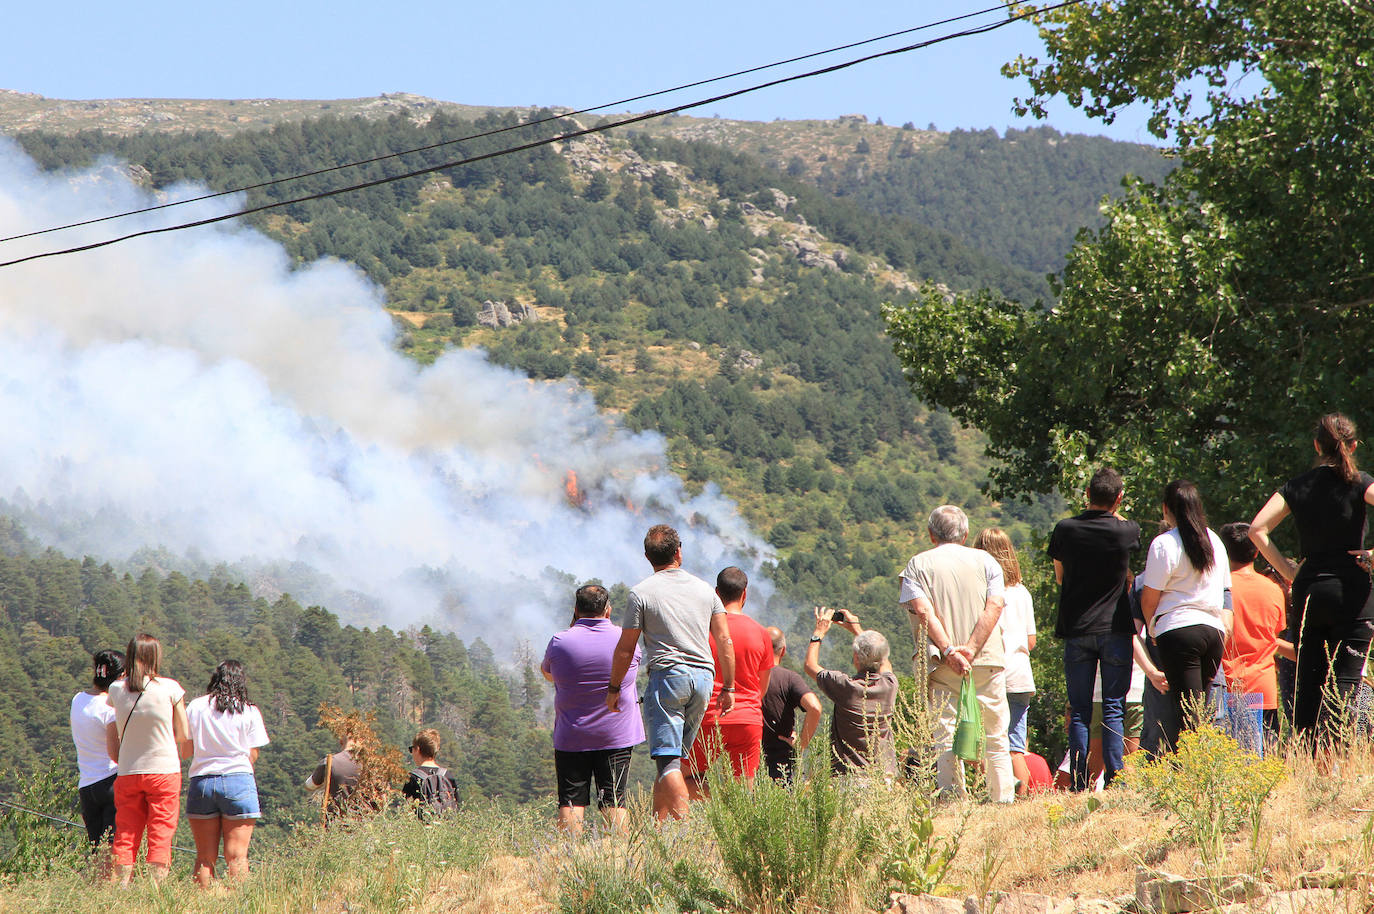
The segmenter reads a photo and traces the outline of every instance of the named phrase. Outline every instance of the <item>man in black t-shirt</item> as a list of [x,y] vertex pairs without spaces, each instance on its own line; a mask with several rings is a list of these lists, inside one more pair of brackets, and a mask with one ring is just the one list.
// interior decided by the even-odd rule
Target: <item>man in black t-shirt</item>
[[1088,511],[1058,522],[1051,536],[1048,549],[1061,588],[1055,634],[1064,641],[1066,689],[1070,706],[1069,743],[1073,790],[1087,789],[1089,725],[1092,718],[1094,685],[1100,669],[1103,699],[1103,761],[1106,784],[1122,769],[1124,753],[1124,705],[1131,678],[1133,628],[1127,591],[1130,553],[1140,546],[1139,525],[1121,518],[1117,512],[1125,495],[1121,475],[1112,468],[1101,468],[1093,475],[1087,491]]
[[[801,675],[781,665],[786,649],[785,635],[776,627],[767,627],[767,631],[771,639],[774,653],[774,665],[767,690],[762,700],[763,728],[762,749],[769,776],[775,780],[790,782],[795,778],[796,750],[807,748],[821,719],[822,707],[818,699]],[[800,738],[794,738],[795,713],[800,707],[806,713]]]

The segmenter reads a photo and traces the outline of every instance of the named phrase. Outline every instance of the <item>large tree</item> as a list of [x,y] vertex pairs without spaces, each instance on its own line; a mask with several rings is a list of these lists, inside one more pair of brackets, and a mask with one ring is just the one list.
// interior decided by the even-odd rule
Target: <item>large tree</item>
[[1202,484],[1218,521],[1248,516],[1279,481],[1311,459],[1309,430],[1320,413],[1339,408],[1367,427],[1374,416],[1374,373],[1367,369],[1374,328],[1374,5],[1360,0],[1118,0],[1061,8],[1038,18],[1049,60],[1021,58],[1004,68],[1009,75],[1028,78],[1032,93],[1016,105],[1040,116],[1048,99],[1058,95],[1109,123],[1126,104],[1150,105],[1152,131],[1172,143],[1180,164],[1162,184],[1128,183],[1124,197],[1104,203],[1105,228],[1081,234],[1056,284],[1055,306],[1022,306],[989,293],[949,296],[931,288],[910,304],[885,309],[889,330],[916,393],[985,431],[1000,465],[991,479],[994,492],[1080,491],[1092,466],[1109,461],[1126,471],[1149,502],[1167,478],[1186,476]]

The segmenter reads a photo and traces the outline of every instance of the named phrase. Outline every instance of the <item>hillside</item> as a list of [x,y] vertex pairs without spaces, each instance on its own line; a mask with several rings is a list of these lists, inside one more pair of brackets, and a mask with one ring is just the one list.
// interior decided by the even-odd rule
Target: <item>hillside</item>
[[502,109],[439,101],[407,93],[391,93],[372,98],[317,100],[251,99],[56,99],[11,89],[0,89],[0,132],[7,135],[36,130],[66,134],[92,129],[121,134],[160,132],[210,131],[226,135],[324,116],[349,117],[383,120],[398,112],[420,118],[441,110],[471,119]]
[[669,117],[644,127],[651,134],[712,143],[750,155],[780,171],[802,179],[877,214],[899,217],[948,232],[969,246],[1013,267],[1040,274],[1060,270],[1075,235],[1082,227],[1101,225],[1098,205],[1104,196],[1120,194],[1122,177],[1128,175],[1159,182],[1173,165],[1157,148],[1091,136],[1064,134],[1044,125],[999,134],[993,129],[941,132],[906,124],[899,128],[869,121],[861,114],[824,121],[776,121],[768,123]]
[[[766,122],[674,115],[636,125],[634,130],[651,136],[719,146],[745,154],[763,164],[883,216],[894,216],[948,232],[973,249],[1027,274],[1023,280],[1037,297],[1050,294],[1042,275],[1059,269],[1078,229],[1099,224],[1098,204],[1103,196],[1119,194],[1122,177],[1129,174],[1154,182],[1173,167],[1157,148],[1092,136],[1066,135],[1046,126],[1012,131],[1001,137],[993,129],[941,131],[908,123],[898,128],[857,114],[826,120],[778,120]],[[468,120],[503,112],[530,115],[535,109],[508,109],[458,104],[400,92],[373,98],[325,100],[248,99],[244,100],[164,99],[65,100],[0,89],[0,134],[40,131],[67,135],[94,129],[120,134],[210,131],[224,135],[269,128],[319,117],[360,118],[381,122],[396,114],[421,123],[437,112]]]
[[[941,233],[899,220],[879,218],[717,146],[640,137],[600,139],[489,161],[439,179],[412,180],[273,213],[256,222],[302,262],[329,255],[357,264],[381,285],[407,331],[400,344],[416,359],[428,362],[449,345],[483,345],[495,360],[547,380],[573,375],[633,428],[652,428],[666,435],[674,468],[695,487],[714,482],[739,503],[749,521],[783,551],[777,580],[802,606],[815,599],[852,603],[901,632],[888,581],[913,546],[912,527],[934,501],[968,504],[980,522],[1002,523],[1023,539],[1051,516],[1041,507],[987,505],[976,492],[983,472],[975,438],[911,400],[876,308],[928,276],[956,286],[1021,287],[1021,278]],[[469,125],[439,113],[423,126],[396,115],[379,127],[362,120],[325,119],[223,138],[211,134],[21,135],[21,143],[46,168],[80,166],[106,151],[145,169],[154,187],[189,178],[217,187],[249,183],[347,158],[424,145],[436,137],[511,123],[494,117]],[[496,138],[463,145],[468,154],[495,147]],[[290,187],[293,194],[324,186],[323,178]]]

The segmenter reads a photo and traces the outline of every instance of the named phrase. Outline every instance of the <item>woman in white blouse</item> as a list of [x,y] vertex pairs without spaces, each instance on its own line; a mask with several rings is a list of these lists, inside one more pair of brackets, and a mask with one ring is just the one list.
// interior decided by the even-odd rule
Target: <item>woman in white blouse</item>
[[204,889],[213,884],[221,842],[228,875],[233,879],[248,873],[247,853],[255,823],[261,814],[253,767],[261,747],[269,743],[260,709],[248,700],[245,671],[238,660],[227,660],[219,664],[208,683],[207,694],[192,700],[187,708],[192,754],[186,810],[196,845],[195,879]]
[[113,650],[102,650],[92,656],[93,676],[91,686],[73,697],[70,712],[70,724],[78,761],[80,809],[92,846],[99,845],[115,828],[114,785],[118,769],[114,760],[109,757],[107,742],[107,726],[115,720],[115,713],[108,699],[109,685],[124,674],[124,654]]
[[1013,773],[1018,783],[1018,795],[1027,796],[1031,775],[1024,757],[1028,751],[1027,714],[1035,689],[1029,654],[1036,644],[1036,631],[1031,594],[1024,585],[1015,549],[1008,535],[998,527],[984,529],[975,540],[974,546],[989,553],[997,560],[1003,571],[1005,588],[1004,595],[1005,604],[1000,621],[1004,647],[1006,691],[1009,714],[1008,740]]
[[1171,528],[1151,541],[1142,581],[1141,606],[1148,633],[1159,649],[1160,664],[1167,679],[1172,715],[1160,724],[1168,749],[1176,748],[1180,729],[1188,729],[1221,663],[1223,648],[1229,625],[1230,566],[1221,540],[1209,527],[1196,485],[1183,479],[1167,484],[1162,504],[1165,524]]

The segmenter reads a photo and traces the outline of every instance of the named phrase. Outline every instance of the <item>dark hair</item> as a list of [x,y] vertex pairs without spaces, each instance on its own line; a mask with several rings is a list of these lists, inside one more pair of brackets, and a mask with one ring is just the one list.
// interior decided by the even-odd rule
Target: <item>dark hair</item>
[[1214,552],[1207,526],[1207,520],[1197,488],[1190,480],[1176,480],[1167,484],[1164,490],[1163,503],[1175,520],[1175,528],[1180,536],[1184,552],[1196,570],[1202,572],[1210,571],[1214,563]]
[[744,594],[748,585],[748,578],[746,573],[736,566],[730,566],[718,573],[716,584],[716,591],[723,603],[731,603],[739,600]]
[[125,673],[125,654],[114,650],[106,649],[93,654],[93,686],[103,692],[108,690],[110,684]]
[[1358,471],[1353,452],[1357,439],[1357,429],[1352,421],[1340,413],[1330,413],[1320,419],[1314,433],[1314,437],[1320,452],[1320,462],[1334,467],[1339,471],[1344,482],[1353,483],[1358,477]]
[[644,550],[647,560],[655,567],[661,567],[670,564],[681,547],[681,541],[676,530],[672,526],[660,524],[650,528],[644,539]]
[[608,591],[599,584],[590,583],[580,586],[576,592],[575,598],[574,619],[591,618],[601,617],[604,613],[608,602]]
[[1257,556],[1257,548],[1249,538],[1250,524],[1243,522],[1233,522],[1222,526],[1218,532],[1225,548],[1229,559],[1233,563],[1252,564]]
[[230,659],[221,662],[211,676],[206,693],[213,697],[215,706],[220,712],[241,713],[252,704],[247,695],[246,678],[243,666],[239,661]]
[[161,644],[154,636],[144,633],[139,633],[130,640],[126,648],[125,657],[127,668],[127,683],[129,691],[142,692],[148,679],[157,677],[161,659]]
[[1105,506],[1113,506],[1124,489],[1123,480],[1119,472],[1110,467],[1104,467],[1097,470],[1091,478],[1088,488],[1088,497],[1090,505],[1098,507]]

